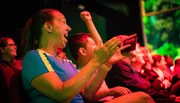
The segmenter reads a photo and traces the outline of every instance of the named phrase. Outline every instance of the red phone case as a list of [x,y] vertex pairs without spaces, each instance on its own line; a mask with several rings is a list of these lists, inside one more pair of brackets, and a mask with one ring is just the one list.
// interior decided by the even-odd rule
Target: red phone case
[[137,34],[131,34],[131,35],[124,37],[122,35],[122,38],[120,34],[119,38],[120,36],[121,40],[123,40],[123,45],[125,45],[130,44],[131,46],[121,51],[123,53],[127,52],[125,53],[132,51],[136,49],[136,45],[138,37],[137,38]]

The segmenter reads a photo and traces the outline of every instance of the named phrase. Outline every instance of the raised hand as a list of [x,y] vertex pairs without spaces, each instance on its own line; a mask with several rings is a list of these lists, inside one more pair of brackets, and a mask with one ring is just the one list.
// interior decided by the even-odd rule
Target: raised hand
[[85,22],[92,21],[92,16],[91,18],[90,12],[86,11],[84,11],[80,13],[80,15],[81,19]]
[[91,16],[89,12],[88,11],[84,11],[80,13],[80,16],[82,20],[83,20],[86,25],[89,32],[94,41],[95,41],[96,45],[102,45],[103,42],[94,24]]

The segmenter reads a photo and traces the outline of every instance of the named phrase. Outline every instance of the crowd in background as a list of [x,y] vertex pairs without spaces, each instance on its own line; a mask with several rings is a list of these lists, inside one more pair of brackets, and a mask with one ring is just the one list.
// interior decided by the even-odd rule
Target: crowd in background
[[[23,57],[21,59],[17,59],[17,47],[13,39],[9,37],[0,37],[0,88],[0,103],[25,103],[28,101],[31,103],[45,102],[44,103],[66,102],[75,103],[93,102],[97,103],[100,102],[115,103],[113,102],[124,103],[153,103],[159,98],[166,99],[173,95],[175,96],[179,96],[180,86],[180,57],[174,60],[168,55],[164,55],[152,54],[148,48],[137,43],[135,50],[125,53],[120,52],[132,45],[122,45],[118,37],[112,38],[103,44],[101,38],[96,30],[89,12],[81,12],[81,18],[85,23],[90,33],[81,33],[69,39],[71,52],[76,60],[76,63],[72,63],[68,58],[64,50],[66,46],[68,33],[71,29],[66,23],[64,15],[57,10],[51,9],[45,9],[40,11],[28,21],[25,29],[26,31],[21,44],[25,48],[21,48]],[[125,37],[129,39],[129,36]],[[103,89],[101,87],[105,85]],[[104,97],[109,97],[105,99]],[[136,98],[132,97],[136,96]],[[78,39],[71,39],[76,38]]]

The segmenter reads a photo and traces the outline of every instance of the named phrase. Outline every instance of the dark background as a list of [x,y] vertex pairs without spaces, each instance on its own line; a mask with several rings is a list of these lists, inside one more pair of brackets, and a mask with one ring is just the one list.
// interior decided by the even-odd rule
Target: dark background
[[[72,30],[69,34],[69,35],[73,35],[79,32],[87,32],[87,30],[84,24],[80,18],[79,15],[80,11],[83,11],[78,8],[78,4],[84,5],[85,9],[83,10],[87,10],[90,11],[94,22],[96,27],[103,39],[105,41],[110,38],[119,34],[126,34],[128,35],[133,33],[137,33],[138,35],[138,41],[141,45],[145,45],[144,44],[142,29],[142,24],[141,20],[139,0],[33,0],[35,1],[28,0],[12,1],[9,0],[1,2],[0,7],[1,5],[0,12],[1,13],[0,20],[1,25],[0,30],[0,36],[10,36],[14,39],[18,46],[19,47],[21,39],[21,31],[23,28],[26,22],[37,10],[45,8],[54,8],[60,10],[65,16],[67,20],[68,25],[72,28]],[[19,54],[19,49],[18,52]]]

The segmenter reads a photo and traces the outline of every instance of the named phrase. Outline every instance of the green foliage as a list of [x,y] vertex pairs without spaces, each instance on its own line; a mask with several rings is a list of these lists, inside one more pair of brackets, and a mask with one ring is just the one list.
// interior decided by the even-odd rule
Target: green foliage
[[153,5],[158,1],[156,0],[145,0],[145,8],[146,12],[148,12],[153,11],[151,10]]
[[145,2],[145,7],[144,7],[146,12],[151,12],[161,10],[166,10],[170,8],[176,7],[176,6],[180,5],[180,0],[144,0]]
[[157,48],[157,53],[161,55],[169,55],[173,58],[175,58],[178,54],[177,48],[171,43],[164,43],[158,50]]
[[[180,48],[180,42],[179,44],[180,38],[180,10],[176,10],[178,11],[173,11],[161,14],[156,15],[148,16],[143,17],[144,29],[146,30],[144,30],[147,37],[148,46],[149,46],[152,51],[156,51],[158,53],[163,55],[168,54],[172,57],[174,58],[177,54],[178,53],[177,48]],[[176,7],[180,6],[180,0],[145,0],[145,9],[146,13],[155,11],[157,12],[160,10],[167,10]]]

